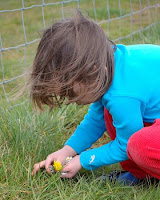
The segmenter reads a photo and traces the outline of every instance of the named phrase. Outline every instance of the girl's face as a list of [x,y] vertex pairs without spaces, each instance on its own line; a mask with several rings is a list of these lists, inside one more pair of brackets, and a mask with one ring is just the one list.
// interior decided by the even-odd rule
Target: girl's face
[[82,83],[75,82],[75,84],[73,84],[73,90],[74,94],[78,97],[78,96],[82,96],[83,97],[79,100],[74,103],[77,103],[79,105],[84,105],[92,103],[93,95],[89,93],[89,92],[84,84]]

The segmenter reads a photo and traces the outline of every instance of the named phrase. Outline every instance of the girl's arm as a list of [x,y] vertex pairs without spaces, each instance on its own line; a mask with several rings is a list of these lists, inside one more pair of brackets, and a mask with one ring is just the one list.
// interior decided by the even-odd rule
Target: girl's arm
[[142,115],[144,110],[144,106],[142,105],[141,101],[135,98],[125,97],[112,97],[109,102],[105,106],[112,116],[113,120],[113,124],[116,129],[116,135],[117,135],[114,141],[109,142],[109,143],[98,148],[92,149],[81,153],[80,158],[81,165],[88,170],[95,169],[101,166],[106,165],[112,164],[123,161],[128,159],[127,152],[127,146],[128,140],[132,134],[139,130],[143,127],[143,122]]
[[99,100],[91,105],[88,112],[85,116],[84,119],[77,128],[73,135],[70,138],[66,143],[65,145],[69,145],[71,147],[79,154],[88,148],[90,148],[92,144],[100,138],[106,130],[104,118],[104,107],[101,102],[101,100]]

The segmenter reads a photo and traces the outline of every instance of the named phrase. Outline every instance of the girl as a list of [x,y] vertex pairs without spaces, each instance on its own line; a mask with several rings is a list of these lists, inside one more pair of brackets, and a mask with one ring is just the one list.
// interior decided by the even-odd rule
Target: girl
[[[160,77],[160,46],[156,45],[136,45],[126,46],[113,44],[105,35],[104,31],[95,23],[91,20],[84,17],[78,9],[75,16],[55,23],[50,27],[45,30],[39,45],[33,65],[32,73],[30,78],[31,92],[31,98],[34,104],[42,110],[42,105],[46,103],[52,110],[55,106],[66,102],[67,97],[69,103],[75,102],[83,105],[92,103],[84,119],[70,138],[65,144],[63,148],[47,156],[45,160],[35,164],[32,174],[33,175],[41,168],[45,168],[49,174],[49,167],[54,161],[58,161],[64,164],[66,157],[74,157],[68,164],[64,166],[62,172],[66,172],[61,177],[72,178],[82,167],[89,170],[93,170],[104,165],[108,165],[120,162],[121,166],[126,171],[115,176],[118,181],[124,180],[129,182],[135,184],[147,177],[160,179]],[[96,141],[101,137],[106,129],[112,141],[98,148],[87,150]]]

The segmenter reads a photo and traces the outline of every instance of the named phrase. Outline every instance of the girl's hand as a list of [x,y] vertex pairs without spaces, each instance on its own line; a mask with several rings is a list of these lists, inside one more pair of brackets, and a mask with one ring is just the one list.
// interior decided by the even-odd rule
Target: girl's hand
[[53,164],[54,161],[58,161],[63,165],[67,157],[72,157],[76,155],[77,153],[69,146],[67,145],[65,146],[61,149],[47,156],[46,160],[44,160],[40,162],[35,164],[33,168],[32,175],[32,176],[36,174],[39,170],[39,169],[44,168],[46,169],[47,173],[51,174],[50,173],[50,171],[49,166]]
[[63,175],[60,176],[63,178],[71,178],[77,174],[77,173],[82,167],[80,163],[80,155],[77,155],[69,161],[63,168],[61,172],[63,173],[67,173]]

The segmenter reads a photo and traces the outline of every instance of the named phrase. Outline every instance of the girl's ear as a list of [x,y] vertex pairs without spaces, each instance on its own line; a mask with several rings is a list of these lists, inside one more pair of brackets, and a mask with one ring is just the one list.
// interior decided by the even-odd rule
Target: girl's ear
[[108,74],[108,69],[106,65],[105,67],[105,72],[107,76]]
[[82,83],[76,82],[74,82],[73,87],[73,92],[78,96],[81,94],[82,90]]

